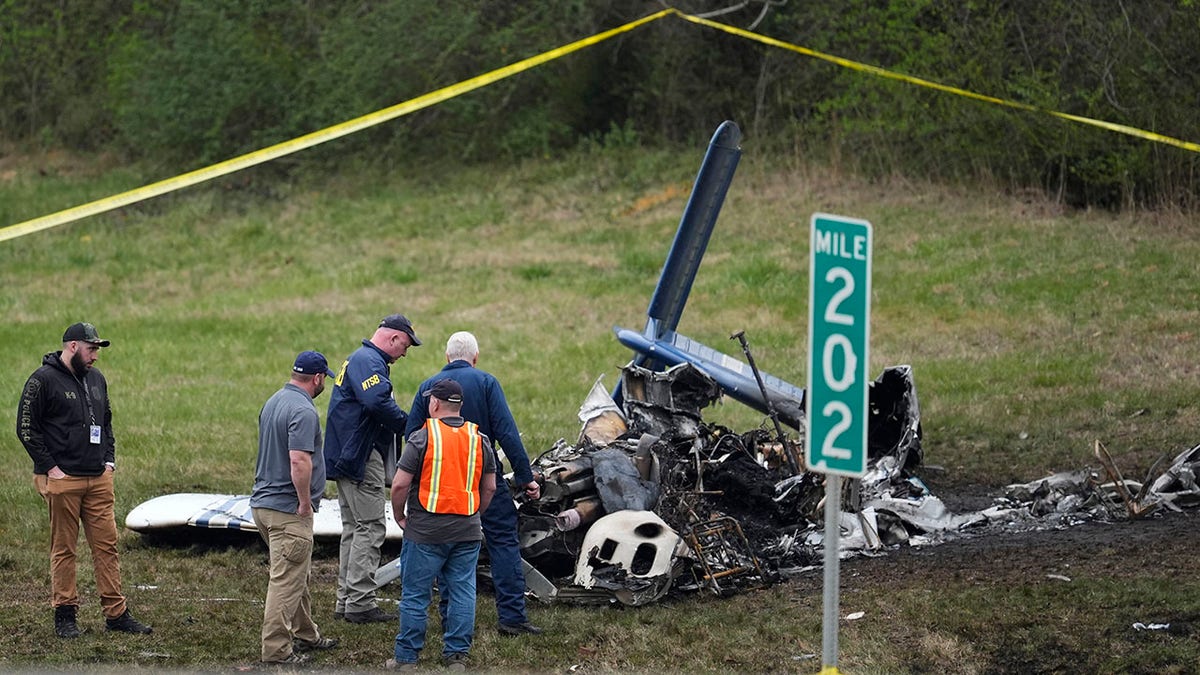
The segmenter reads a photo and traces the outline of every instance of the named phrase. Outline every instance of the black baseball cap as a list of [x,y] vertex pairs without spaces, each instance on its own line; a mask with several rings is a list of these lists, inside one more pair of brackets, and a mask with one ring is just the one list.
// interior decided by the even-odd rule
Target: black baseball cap
[[77,341],[82,341],[97,345],[101,347],[109,347],[111,343],[107,340],[101,339],[96,328],[92,324],[83,322],[73,324],[66,329],[63,335],[62,342]]
[[413,346],[419,346],[423,343],[416,335],[411,322],[403,314],[392,314],[382,319],[379,326],[404,332],[410,337]]
[[430,388],[422,393],[426,397],[432,396],[437,399],[453,403],[461,403],[463,400],[463,389],[459,383],[449,378],[445,378],[434,382]]

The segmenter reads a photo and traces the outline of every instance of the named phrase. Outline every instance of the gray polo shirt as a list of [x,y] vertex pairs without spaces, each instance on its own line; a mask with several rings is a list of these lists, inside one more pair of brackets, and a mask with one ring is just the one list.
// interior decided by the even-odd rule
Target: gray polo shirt
[[320,500],[325,488],[326,474],[319,417],[313,401],[306,391],[289,382],[266,402],[259,416],[259,448],[254,485],[250,501],[251,508],[263,508],[294,514],[300,505],[291,476],[290,450],[312,453],[311,499],[314,511],[318,510]]

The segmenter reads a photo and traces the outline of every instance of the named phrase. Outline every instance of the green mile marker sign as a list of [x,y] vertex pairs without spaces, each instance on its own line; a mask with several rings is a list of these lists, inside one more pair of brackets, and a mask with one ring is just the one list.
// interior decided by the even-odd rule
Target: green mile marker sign
[[868,373],[871,282],[872,228],[868,221],[818,213],[811,218],[809,313],[809,356],[806,410],[808,430],[805,457],[809,470],[859,478],[865,473],[867,456]]

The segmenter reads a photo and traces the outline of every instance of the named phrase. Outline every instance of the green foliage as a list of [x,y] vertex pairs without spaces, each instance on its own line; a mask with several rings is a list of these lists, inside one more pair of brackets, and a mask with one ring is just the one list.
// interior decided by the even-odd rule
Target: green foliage
[[[370,159],[385,167],[409,157],[466,162],[555,156],[581,144],[671,146],[700,142],[724,119],[734,119],[755,141],[875,176],[902,174],[937,180],[994,184],[1015,190],[1036,187],[1072,206],[1195,208],[1200,188],[1197,154],[1034,112],[973,100],[852,70],[670,17],[455,98],[277,163],[278,170]],[[52,147],[117,149],[160,165],[195,168],[374,112],[645,16],[658,7],[637,0],[545,2],[390,0],[362,3],[315,3],[304,0],[182,0],[172,3],[79,1],[48,6],[29,0],[0,0],[0,138]],[[1200,9],[1194,2],[1150,0],[1132,5],[1051,0],[1037,4],[962,2],[957,0],[853,0],[835,3],[750,3],[715,19],[825,53],[1025,105],[1121,124],[1194,142],[1194,101],[1200,89],[1200,54],[1194,47]],[[684,12],[711,12],[713,2],[681,4]]]
[[[1188,140],[1195,130],[1191,115],[1163,92],[1194,89],[1200,83],[1193,68],[1175,69],[1196,62],[1194,50],[1180,49],[1198,21],[1195,11],[1173,2],[1143,3],[1127,14],[1114,5],[1047,2],[1030,14],[1013,5],[930,1],[915,3],[852,2],[813,10],[820,18],[778,13],[774,30],[801,36],[792,40],[827,52],[940,83],[1045,109],[1143,128]],[[1118,207],[1192,203],[1198,188],[1194,177],[1180,180],[1196,163],[1196,155],[1030,112],[1021,112],[839,69],[809,96],[816,103],[797,119],[800,131],[818,140],[804,147],[880,176],[898,172],[946,180],[1000,179],[1005,186],[1039,185],[1068,204]]]
[[289,31],[279,29],[278,18],[290,18],[294,21],[304,18],[271,12],[272,3],[247,3],[236,0],[184,0],[170,10],[146,7],[132,16],[133,22],[163,31],[159,34],[133,31],[119,40],[114,53],[110,79],[111,106],[126,143],[139,154],[209,163],[295,136],[298,129],[288,123],[286,112],[304,101],[295,99],[295,76],[304,54],[285,41]]
[[105,148],[113,140],[112,113],[106,104],[103,85],[111,39],[123,30],[133,0],[74,0],[70,2],[48,3],[37,0],[0,0],[0,102],[0,137],[12,140],[33,140],[46,147],[66,146],[79,149]]

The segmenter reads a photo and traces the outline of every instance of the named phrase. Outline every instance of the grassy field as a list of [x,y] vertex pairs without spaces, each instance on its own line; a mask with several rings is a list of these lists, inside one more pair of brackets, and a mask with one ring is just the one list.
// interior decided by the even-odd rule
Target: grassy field
[[[259,549],[153,548],[129,532],[122,537],[124,580],[136,614],[157,627],[150,640],[103,636],[86,556],[81,562],[82,618],[93,633],[69,644],[54,640],[48,598],[47,518],[29,479],[30,463],[12,431],[19,388],[72,321],[91,320],[113,344],[98,363],[110,382],[118,444],[117,519],[143,500],[174,491],[245,493],[252,483],[258,408],[284,381],[296,351],[315,348],[340,361],[391,311],[406,312],[426,344],[392,368],[400,403],[407,407],[416,385],[442,365],[444,340],[453,330],[472,330],[482,342],[481,364],[501,379],[532,455],[578,433],[577,408],[597,376],[611,386],[630,355],[612,336],[613,325],[638,329],[704,151],[697,148],[674,153],[635,151],[575,155],[516,166],[477,167],[407,166],[314,175],[284,183],[255,171],[127,209],[0,244],[0,425],[0,466],[10,478],[0,489],[0,582],[10,589],[1,600],[0,668],[226,669],[256,661],[266,569]],[[727,336],[744,329],[760,368],[791,382],[805,382],[808,218],[821,211],[867,219],[875,225],[871,373],[900,362],[913,365],[922,409],[927,464],[944,466],[944,484],[994,487],[1088,465],[1093,440],[1102,439],[1126,473],[1139,478],[1157,458],[1196,445],[1200,418],[1200,290],[1195,281],[1200,225],[1191,215],[1065,212],[1038,196],[929,185],[910,180],[867,182],[823,168],[760,157],[748,142],[679,330],[734,355],[740,350]],[[703,597],[630,611],[559,607],[538,609],[535,618],[555,631],[535,645],[494,638],[490,598],[481,603],[477,664],[508,671],[561,672],[578,663],[592,671],[817,671],[820,663],[797,657],[821,651],[820,597],[775,589],[723,600]],[[138,186],[144,178],[101,159],[11,157],[0,163],[0,226]],[[1112,584],[1060,599],[1011,592],[994,599],[966,592],[945,611],[942,640],[972,621],[968,608],[999,614],[1007,608],[1139,603],[1146,589]],[[907,645],[863,629],[843,643],[842,668],[856,672],[908,672]],[[345,644],[319,664],[375,668],[389,655],[394,626],[349,627],[331,627]],[[331,613],[337,553],[318,555],[314,605]],[[765,423],[761,415],[728,401],[705,417],[741,431]],[[932,599],[914,592],[899,597],[907,616],[922,616]],[[953,655],[936,634],[923,649]],[[968,665],[986,646],[960,652]]]

